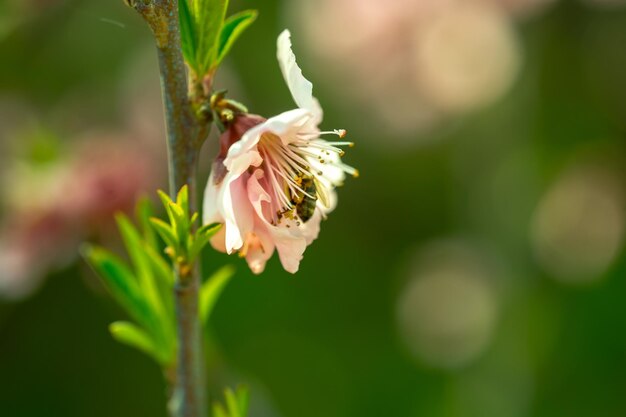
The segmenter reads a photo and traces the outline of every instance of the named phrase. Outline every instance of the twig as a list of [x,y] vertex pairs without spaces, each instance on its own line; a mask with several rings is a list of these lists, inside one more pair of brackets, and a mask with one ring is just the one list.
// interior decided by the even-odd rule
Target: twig
[[[196,118],[189,99],[186,70],[182,54],[177,0],[125,0],[134,9],[146,20],[154,35],[157,47],[167,131],[170,194],[173,199],[184,184],[189,186],[191,212],[197,211],[196,184],[196,168],[199,149],[210,128],[207,121]],[[178,354],[169,403],[171,417],[207,417],[204,374],[205,370],[202,347],[202,331],[198,316],[198,290],[200,283],[198,268],[193,268],[187,273],[176,272],[175,298],[178,332]]]

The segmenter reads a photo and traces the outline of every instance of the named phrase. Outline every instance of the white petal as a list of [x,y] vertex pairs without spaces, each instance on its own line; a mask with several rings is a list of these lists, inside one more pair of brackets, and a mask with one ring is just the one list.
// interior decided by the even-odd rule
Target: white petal
[[341,158],[335,153],[330,151],[330,154],[322,154],[318,153],[325,161],[325,163],[320,163],[319,159],[309,158],[310,165],[318,172],[322,172],[319,178],[329,184],[343,184],[346,175],[344,171],[341,167]]
[[318,206],[313,215],[309,220],[300,227],[301,233],[305,237],[307,245],[310,245],[313,241],[317,239],[320,231],[320,225],[323,215],[318,203]]
[[204,192],[203,205],[203,224],[209,224],[223,221],[220,214],[218,209],[217,198],[219,191],[218,187],[214,183],[214,175],[212,171],[210,175]]
[[247,131],[242,138],[230,146],[227,156],[224,161],[224,164],[229,171],[239,175],[246,171],[252,166],[258,167],[262,162],[262,157],[258,154],[257,145],[264,133],[272,133],[281,138],[283,143],[287,144],[293,140],[300,129],[308,123],[311,119],[311,115],[307,110],[299,109],[294,109],[280,114],[271,118]]
[[256,149],[256,145],[260,139],[261,133],[247,131],[251,134],[246,133],[242,138],[231,146],[227,156],[224,161],[224,164],[228,171],[236,175],[242,175],[251,166],[259,166],[262,162],[262,158]]
[[291,35],[288,30],[284,30],[278,37],[277,46],[277,56],[282,73],[285,80],[295,102],[300,108],[305,109],[312,113],[317,122],[321,122],[322,116],[322,111],[319,103],[312,93],[313,86],[311,82],[304,77],[299,66],[297,65],[295,55],[292,50]]

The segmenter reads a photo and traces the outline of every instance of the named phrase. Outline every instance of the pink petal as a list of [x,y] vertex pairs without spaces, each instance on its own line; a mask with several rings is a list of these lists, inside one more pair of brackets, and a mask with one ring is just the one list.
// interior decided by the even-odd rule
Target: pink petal
[[225,244],[227,253],[231,254],[234,250],[238,250],[243,246],[244,238],[253,228],[253,217],[254,213],[247,196],[246,185],[247,174],[236,177],[230,173],[225,178],[218,199],[218,205],[220,205],[221,213],[223,215],[225,224]]
[[297,272],[305,250],[308,242],[294,222],[287,227],[288,222],[284,221],[282,226],[275,226],[268,222],[264,215],[263,206],[263,202],[270,202],[270,196],[262,186],[259,181],[264,175],[263,170],[256,170],[248,180],[248,193],[250,201],[257,215],[266,227],[270,237],[278,252],[280,260],[285,270],[291,273]]

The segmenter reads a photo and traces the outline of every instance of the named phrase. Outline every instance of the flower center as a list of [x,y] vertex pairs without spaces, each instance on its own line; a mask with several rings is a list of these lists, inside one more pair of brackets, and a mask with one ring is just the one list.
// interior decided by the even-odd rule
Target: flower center
[[271,133],[265,133],[259,141],[258,149],[263,159],[262,168],[265,174],[265,187],[271,199],[271,208],[268,220],[277,226],[284,219],[295,220],[297,225],[307,221],[312,217],[319,201],[323,207],[330,208],[330,192],[342,183],[344,172],[357,177],[359,171],[342,163],[340,157],[344,155],[341,146],[353,146],[353,142],[336,141],[332,142],[321,139],[320,135],[331,134],[343,138],[346,133],[343,129],[327,132],[300,132],[286,144],[277,136]]

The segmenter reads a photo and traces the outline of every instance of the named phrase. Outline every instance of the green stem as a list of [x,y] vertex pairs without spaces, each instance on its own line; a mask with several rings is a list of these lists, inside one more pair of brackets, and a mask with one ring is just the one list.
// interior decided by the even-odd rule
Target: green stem
[[[173,199],[184,184],[189,186],[191,212],[197,211],[196,184],[196,168],[200,145],[208,133],[208,126],[195,117],[188,95],[187,75],[181,49],[177,0],[127,0],[130,6],[140,13],[153,31],[157,47],[167,131],[170,194]],[[198,291],[201,283],[197,266],[187,274],[176,273],[175,299],[178,334],[178,354],[169,403],[171,417],[207,417],[204,372],[205,368],[202,347],[202,330],[198,314]]]

